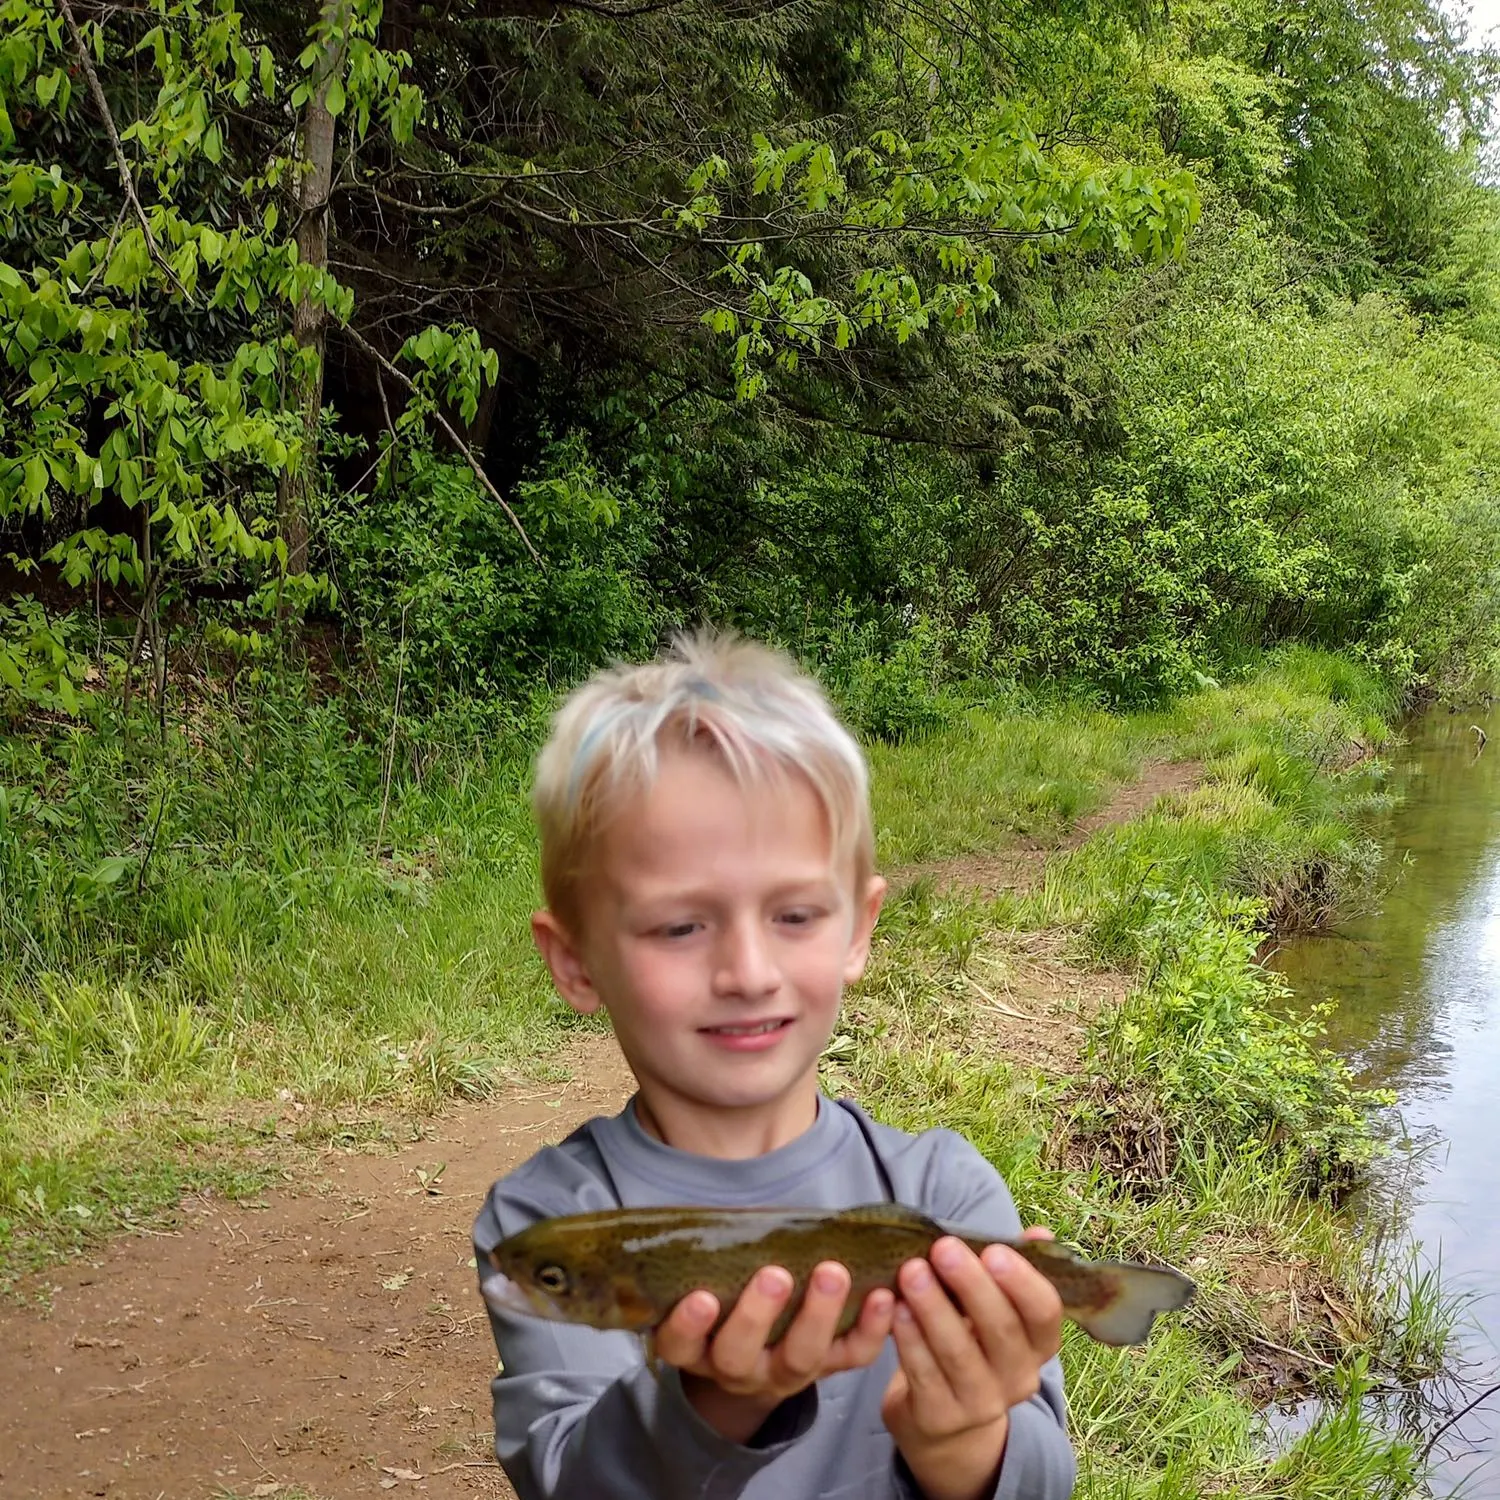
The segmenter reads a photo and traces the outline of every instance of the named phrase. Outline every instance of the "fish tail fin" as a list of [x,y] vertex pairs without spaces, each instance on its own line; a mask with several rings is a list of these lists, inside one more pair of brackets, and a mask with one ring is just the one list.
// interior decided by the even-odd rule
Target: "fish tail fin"
[[1177,1310],[1189,1304],[1194,1296],[1195,1285],[1189,1278],[1170,1268],[1118,1264],[1109,1268],[1113,1294],[1104,1305],[1066,1308],[1067,1315],[1098,1341],[1111,1346],[1135,1345],[1146,1341],[1157,1313]]

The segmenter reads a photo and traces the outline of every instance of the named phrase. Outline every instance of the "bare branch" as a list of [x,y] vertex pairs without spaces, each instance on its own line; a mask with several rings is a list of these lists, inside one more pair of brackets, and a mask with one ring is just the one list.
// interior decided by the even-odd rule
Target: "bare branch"
[[109,139],[118,173],[127,202],[141,225],[148,251],[182,296],[191,304],[193,300],[158,246],[148,219],[136,191],[133,178],[118,131],[91,56],[68,0],[57,0],[59,9],[72,39],[81,69],[85,76],[91,97],[99,113]]
[[[441,427],[466,461],[480,483],[501,508],[521,539],[527,551],[539,567],[545,568],[544,562],[512,508],[501,495],[481,466],[470,448],[438,409],[434,406],[432,413],[433,420]],[[375,360],[380,367],[412,395],[421,395],[414,383],[353,327],[348,325],[344,331],[358,347]]]

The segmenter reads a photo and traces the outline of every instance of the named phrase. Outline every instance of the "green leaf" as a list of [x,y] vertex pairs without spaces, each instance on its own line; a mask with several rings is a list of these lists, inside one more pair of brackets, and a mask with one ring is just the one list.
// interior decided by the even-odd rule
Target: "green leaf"
[[131,856],[113,855],[101,859],[88,874],[87,878],[94,886],[107,887],[116,884],[135,863]]
[[335,76],[330,80],[325,97],[325,106],[329,114],[334,117],[338,117],[345,108],[346,100],[345,91],[343,83],[339,77]]
[[26,459],[25,468],[24,491],[30,501],[36,502],[45,494],[48,482],[48,468],[42,456],[34,453]]

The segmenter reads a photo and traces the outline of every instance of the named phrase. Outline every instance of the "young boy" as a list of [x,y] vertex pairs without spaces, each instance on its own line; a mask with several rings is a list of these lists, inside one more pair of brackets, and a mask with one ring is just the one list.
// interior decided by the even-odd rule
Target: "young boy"
[[[672,1204],[848,1207],[892,1200],[998,1239],[1019,1233],[1019,1217],[1003,1180],[972,1146],[944,1129],[913,1136],[872,1122],[854,1103],[821,1096],[816,1073],[846,986],[863,973],[886,885],[875,873],[866,762],[814,683],[786,660],[750,642],[703,636],[678,642],[660,662],[601,673],[567,699],[538,761],[534,794],[546,906],[533,917],[533,936],[563,999],[582,1014],[605,1009],[639,1088],[619,1116],[594,1119],[493,1185],[473,1230],[482,1284],[491,1246],[540,1218],[611,1207]],[[802,1309],[777,1345],[765,1341],[793,1286],[785,1269],[763,1268],[710,1339],[719,1303],[703,1289],[682,1300],[657,1333],[658,1373],[649,1369],[636,1337],[530,1318],[487,1296],[501,1367],[492,1385],[497,1454],[522,1500],[887,1500],[1068,1500],[1075,1474],[1057,1358],[1062,1309],[1050,1284],[1004,1245],[977,1255],[950,1236],[901,1269],[898,1297],[875,1291],[846,1335],[833,1334],[851,1279],[836,1262],[818,1267]]]

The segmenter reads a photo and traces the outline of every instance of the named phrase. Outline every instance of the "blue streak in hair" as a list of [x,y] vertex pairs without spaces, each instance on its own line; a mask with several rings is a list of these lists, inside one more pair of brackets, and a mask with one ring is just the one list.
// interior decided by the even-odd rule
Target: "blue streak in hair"
[[607,734],[621,714],[630,711],[617,706],[614,710],[601,716],[582,736],[574,753],[567,791],[567,800],[570,805],[576,800],[580,783],[594,747]]

